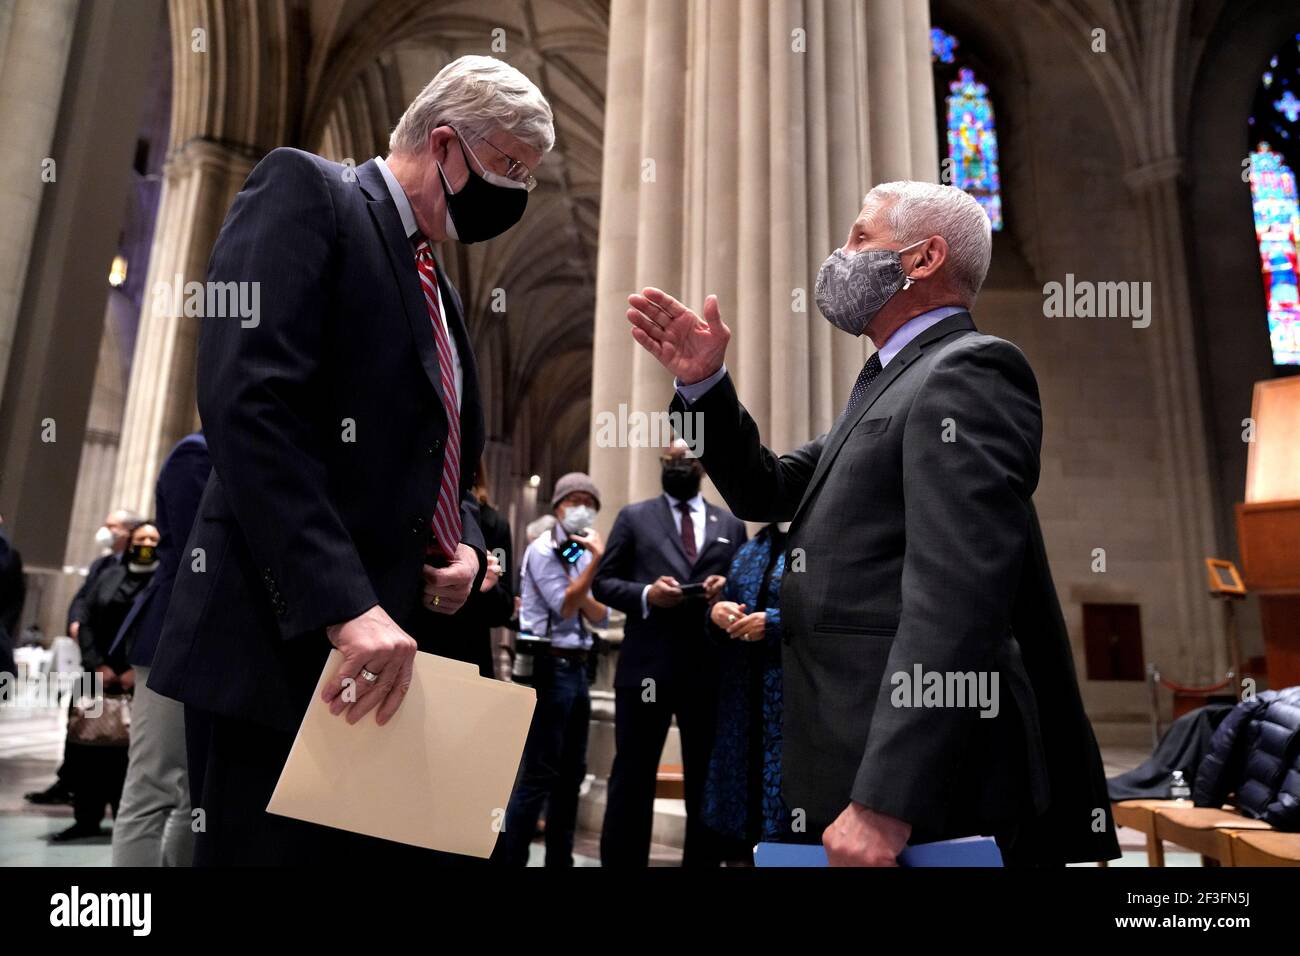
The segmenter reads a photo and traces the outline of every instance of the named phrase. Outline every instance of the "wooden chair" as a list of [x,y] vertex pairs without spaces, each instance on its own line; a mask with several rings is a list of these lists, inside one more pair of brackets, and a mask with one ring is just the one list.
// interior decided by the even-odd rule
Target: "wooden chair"
[[1153,799],[1135,799],[1112,802],[1112,813],[1116,827],[1123,826],[1137,830],[1145,835],[1148,860],[1148,865],[1152,867],[1161,867],[1165,865],[1163,847],[1155,834],[1154,812],[1159,807],[1177,805],[1176,801]]
[[1286,833],[1273,830],[1251,830],[1232,831],[1228,844],[1228,859],[1225,865],[1259,867],[1300,867],[1300,833]]
[[1225,863],[1231,859],[1228,845],[1233,831],[1272,830],[1271,824],[1245,817],[1233,810],[1170,803],[1166,806],[1153,809],[1156,840],[1169,842],[1201,854],[1203,862]]

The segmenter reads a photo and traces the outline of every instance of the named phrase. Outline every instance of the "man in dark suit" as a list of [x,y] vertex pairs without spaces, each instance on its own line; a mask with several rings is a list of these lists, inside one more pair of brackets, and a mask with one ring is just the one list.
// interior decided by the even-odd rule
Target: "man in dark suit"
[[958,189],[924,183],[890,183],[872,190],[843,247],[830,255],[817,277],[817,302],[825,318],[852,335],[867,334],[876,346],[830,432],[779,458],[760,443],[756,424],[741,405],[723,363],[729,332],[711,295],[700,317],[655,288],[629,298],[633,337],[678,376],[673,409],[701,415],[709,438],[702,454],[707,471],[737,515],[750,520],[792,521],[781,605],[788,647],[784,659],[783,796],[811,839],[821,838],[834,865],[892,865],[904,844],[977,834],[994,835],[1010,863],[1060,863],[1118,856],[1098,748],[1082,706],[1070,648],[1031,498],[1038,480],[1042,416],[1034,374],[1016,346],[976,330],[969,311],[987,272],[992,246],[988,218],[976,201]]
[[390,139],[390,155],[353,168],[293,149],[276,149],[260,162],[235,200],[214,248],[208,280],[223,290],[246,290],[256,307],[232,318],[205,316],[200,337],[197,396],[214,467],[185,554],[202,548],[203,564],[181,563],[149,687],[185,703],[207,730],[189,764],[202,781],[195,863],[338,863],[437,862],[437,855],[264,812],[331,646],[343,660],[322,691],[333,712],[353,723],[372,714],[381,726],[389,722],[410,686],[415,651],[445,652],[441,639],[457,633],[448,620],[482,579],[487,564],[471,485],[485,437],[476,366],[460,297],[433,256],[431,244],[448,238],[471,243],[500,234],[521,218],[540,158],[555,142],[551,109],[536,86],[510,65],[488,57],[461,57],[444,68],[409,106]]
[[135,674],[128,770],[112,835],[113,866],[189,866],[192,859],[193,842],[183,706],[149,689],[147,682],[178,570],[186,555],[181,552],[195,523],[199,502],[211,472],[211,460],[203,433],[192,433],[181,440],[170,452],[159,474],[155,492],[156,523],[160,537],[157,553],[157,568],[144,590],[138,595],[116,635],[109,655],[123,650]]
[[746,539],[745,526],[730,513],[703,499],[699,491],[703,471],[698,460],[688,457],[686,444],[678,439],[661,460],[663,494],[622,508],[611,530],[592,588],[595,599],[627,614],[615,678],[616,752],[610,776],[601,841],[601,859],[604,866],[644,866],[648,864],[657,770],[672,718],[676,716],[681,743],[687,820],[683,865],[717,866],[720,861],[721,846],[700,820],[700,803],[713,741],[717,687],[717,661],[706,631],[707,606],[722,589],[733,554]]

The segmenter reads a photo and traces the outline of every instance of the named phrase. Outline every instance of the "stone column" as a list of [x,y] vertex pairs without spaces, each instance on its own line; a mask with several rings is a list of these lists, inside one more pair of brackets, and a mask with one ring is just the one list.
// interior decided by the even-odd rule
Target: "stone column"
[[[24,97],[28,69],[39,79],[37,95],[57,102],[57,117],[40,115],[42,108],[28,102],[0,106],[0,122],[16,122],[18,133],[5,126],[0,154],[9,159],[11,143],[18,151],[0,192],[0,216],[5,217],[0,256],[6,270],[27,263],[20,278],[8,273],[0,285],[21,294],[19,320],[0,319],[9,356],[0,409],[0,505],[30,573],[56,573],[61,565],[82,450],[109,289],[107,274],[122,226],[137,129],[162,5],[158,0],[105,0],[77,5],[71,43],[56,30],[42,41],[39,30],[27,27],[29,14],[40,23],[63,7],[62,3],[18,4],[8,22],[0,84],[10,96]],[[41,153],[56,161],[54,180],[46,182],[27,136],[45,137]],[[44,56],[67,60],[53,75]],[[34,201],[31,189],[39,191],[39,215],[25,204]],[[7,86],[11,68],[18,71],[18,90]],[[31,50],[15,48],[24,36],[34,44]],[[39,132],[52,119],[54,135]],[[18,226],[11,246],[10,225]]]
[[1125,180],[1135,198],[1152,267],[1152,325],[1147,329],[1159,419],[1165,425],[1157,433],[1168,487],[1166,514],[1172,539],[1173,575],[1178,619],[1165,625],[1177,635],[1186,670],[1194,679],[1219,680],[1229,665],[1225,644],[1205,588],[1203,558],[1221,555],[1214,505],[1214,483],[1209,442],[1209,429],[1200,378],[1186,250],[1182,241],[1186,234],[1180,193],[1181,159],[1169,157],[1144,164],[1130,172]]
[[0,219],[6,226],[0,233],[0,395],[3,390],[17,322],[19,302],[41,201],[50,184],[42,179],[42,160],[53,156],[52,147],[78,5],[76,0],[20,0],[16,3],[0,5],[0,129],[6,131],[0,143],[0,167],[9,173],[0,180]]
[[[817,269],[829,251],[841,244],[871,184],[897,178],[936,180],[938,166],[932,98],[928,6],[920,0],[614,0],[611,9],[594,352],[593,414],[664,411],[671,396],[671,378],[631,338],[624,315],[628,292],[656,284],[699,310],[707,293],[718,294],[724,319],[734,332],[727,361],[743,398],[771,446],[784,450],[808,440],[830,427],[871,347],[834,330],[817,313],[811,293]],[[590,470],[605,496],[601,522],[607,529],[620,505],[658,492],[657,448],[600,447],[594,420]]]
[[[168,159],[150,258],[149,272],[126,403],[112,499],[118,505],[151,514],[156,477],[171,446],[195,427],[195,352],[200,319],[171,315],[172,291],[178,282],[205,281],[208,259],[231,202],[255,164],[254,153],[204,139],[190,139]],[[155,295],[161,284],[167,291],[165,309],[158,308]]]

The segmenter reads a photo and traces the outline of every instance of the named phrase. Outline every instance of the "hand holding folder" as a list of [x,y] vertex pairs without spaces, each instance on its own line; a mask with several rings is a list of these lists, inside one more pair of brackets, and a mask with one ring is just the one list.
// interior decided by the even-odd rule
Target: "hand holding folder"
[[339,668],[343,656],[335,649],[328,659],[268,807],[268,812],[398,842],[481,858],[490,856],[502,825],[535,705],[533,688],[482,678],[474,665],[417,652],[411,686],[401,707],[385,726],[377,725],[373,711],[354,726],[331,712],[320,696],[326,680]]

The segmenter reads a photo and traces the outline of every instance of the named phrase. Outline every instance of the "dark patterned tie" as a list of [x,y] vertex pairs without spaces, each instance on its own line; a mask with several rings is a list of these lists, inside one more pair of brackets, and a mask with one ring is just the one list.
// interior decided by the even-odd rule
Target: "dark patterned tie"
[[696,562],[697,554],[695,535],[691,511],[688,503],[682,502],[677,506],[681,513],[681,520],[680,531],[683,548],[689,561],[692,565]]
[[863,367],[853,387],[848,404],[845,411],[846,415],[851,414],[860,402],[868,389],[881,372],[882,366],[878,352],[872,354]]

